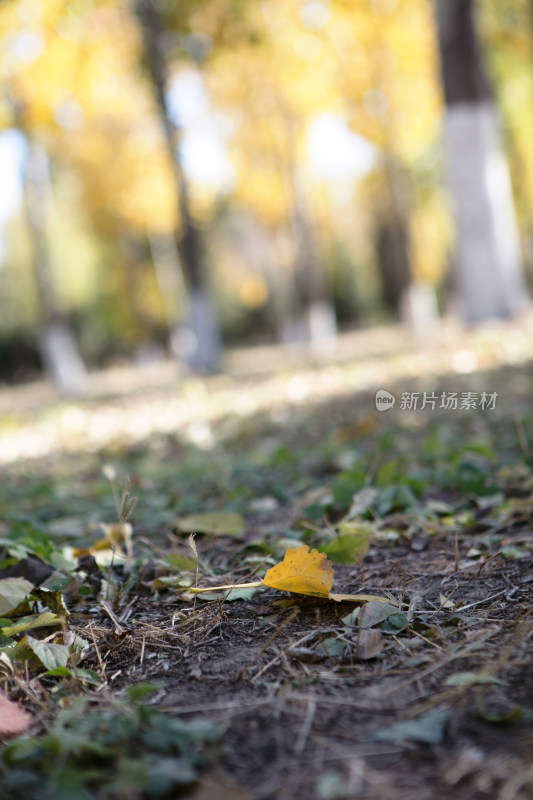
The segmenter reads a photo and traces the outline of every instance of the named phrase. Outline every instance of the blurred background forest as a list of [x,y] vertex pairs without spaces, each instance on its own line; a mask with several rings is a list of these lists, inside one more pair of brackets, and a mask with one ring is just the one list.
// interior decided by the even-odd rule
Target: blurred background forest
[[533,8],[525,0],[275,0],[0,0],[0,383],[28,381],[44,366],[61,389],[79,391],[85,371],[129,359],[141,363],[171,357],[199,372],[214,372],[223,364],[223,348],[264,343],[307,343],[317,355],[330,353],[337,332],[400,320],[423,336],[443,315],[459,314],[467,324],[516,314],[525,306],[532,275],[533,211]]

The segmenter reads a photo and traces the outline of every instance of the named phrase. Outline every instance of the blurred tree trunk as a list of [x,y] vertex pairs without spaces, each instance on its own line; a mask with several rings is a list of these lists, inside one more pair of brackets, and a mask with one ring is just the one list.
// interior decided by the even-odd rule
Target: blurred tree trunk
[[164,311],[167,329],[170,334],[170,344],[173,354],[176,358],[180,358],[180,343],[182,336],[180,313],[180,306],[185,303],[187,295],[187,288],[185,284],[179,253],[174,236],[169,233],[155,233],[149,231],[147,237],[150,254],[155,271],[155,275]]
[[307,338],[313,351],[319,354],[327,352],[335,342],[337,331],[335,311],[327,292],[323,267],[316,238],[316,228],[312,221],[304,194],[298,183],[298,177],[294,176],[293,230],[296,249],[296,276],[305,316]]
[[309,343],[312,351],[319,355],[328,355],[336,341],[337,327],[334,307],[327,290],[323,266],[317,240],[316,229],[299,169],[296,153],[296,122],[287,111],[285,115],[288,140],[288,162],[284,168],[287,192],[291,202],[290,224],[295,250],[294,269],[298,308],[296,312],[302,315],[304,337]]
[[164,30],[157,0],[136,0],[136,12],[142,28],[145,55],[155,97],[172,162],[181,218],[181,235],[177,244],[180,254],[189,296],[188,331],[182,336],[180,349],[191,368],[203,372],[215,372],[220,368],[221,344],[219,331],[211,301],[206,288],[205,271],[198,232],[194,226],[190,209],[189,188],[181,160],[180,143],[180,132],[170,115],[167,98],[168,80],[168,70],[163,45]]
[[380,258],[385,304],[393,314],[417,336],[425,336],[438,326],[439,316],[434,287],[415,278],[413,274],[409,214],[411,203],[408,176],[394,155],[392,147],[384,149],[384,169],[388,192],[385,204],[386,208],[378,235],[378,254]]
[[24,177],[25,197],[28,226],[33,253],[33,265],[40,306],[41,320],[41,329],[39,335],[39,348],[45,369],[59,390],[67,394],[78,394],[83,392],[86,375],[84,364],[79,354],[74,335],[70,327],[57,293],[52,272],[49,240],[50,194],[48,158],[44,148],[25,132],[28,147]]
[[494,318],[511,317],[521,309],[527,301],[523,278],[523,269],[512,196],[508,166],[502,149],[499,119],[488,78],[484,68],[475,24],[472,0],[437,0],[437,19],[443,83],[446,105],[444,132],[447,161],[448,179],[455,215],[458,276],[461,313],[466,322],[475,323]]
[[385,199],[378,224],[377,239],[377,252],[383,287],[383,296],[387,309],[400,320],[402,318],[407,296],[412,283],[412,273],[410,251],[408,212],[409,203],[407,193],[405,178],[391,150],[385,149],[383,155],[383,171],[387,190]]
[[162,333],[150,312],[139,289],[139,284],[143,284],[146,254],[146,241],[133,234],[131,230],[119,225],[116,232],[118,247],[117,270],[117,293],[121,300],[121,309],[124,321],[123,334],[128,344],[134,352],[136,364],[145,365],[165,359],[164,348],[160,343],[160,333],[166,334],[169,328],[165,325]]

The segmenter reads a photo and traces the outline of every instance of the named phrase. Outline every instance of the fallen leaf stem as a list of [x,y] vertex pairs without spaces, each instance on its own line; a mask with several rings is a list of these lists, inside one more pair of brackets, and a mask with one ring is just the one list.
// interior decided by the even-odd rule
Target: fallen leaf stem
[[191,593],[204,593],[216,591],[221,591],[237,589],[254,588],[258,588],[264,586],[264,584],[262,580],[252,582],[208,587],[190,587],[186,590]]

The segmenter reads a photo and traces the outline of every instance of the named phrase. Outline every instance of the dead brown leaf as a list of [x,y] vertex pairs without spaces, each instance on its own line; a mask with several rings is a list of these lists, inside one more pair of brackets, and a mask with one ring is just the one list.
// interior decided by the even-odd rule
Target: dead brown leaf
[[362,660],[369,660],[376,657],[382,650],[384,646],[384,640],[380,631],[373,629],[361,629],[359,633],[357,657]]
[[32,720],[31,716],[12,701],[8,699],[4,693],[0,690],[0,739],[6,739],[23,733],[29,726]]

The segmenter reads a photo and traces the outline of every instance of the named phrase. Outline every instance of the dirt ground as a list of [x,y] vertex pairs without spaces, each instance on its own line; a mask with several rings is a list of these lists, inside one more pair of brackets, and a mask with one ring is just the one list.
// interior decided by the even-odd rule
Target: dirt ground
[[[342,585],[364,587],[366,592],[387,592],[405,602],[419,601],[431,623],[431,639],[427,628],[388,638],[379,658],[362,661],[358,654],[358,632],[344,628],[338,616],[354,606],[339,607],[305,598],[280,601],[272,589],[246,603],[212,603],[199,609],[169,599],[158,604],[138,602],[135,609],[135,633],[116,634],[112,626],[102,635],[108,648],[103,653],[111,688],[149,677],[162,683],[156,702],[172,714],[204,716],[225,723],[224,744],[216,759],[216,769],[258,798],[330,797],[415,798],[528,798],[532,790],[533,702],[531,605],[533,585],[531,571],[499,564],[496,559],[481,572],[477,563],[455,569],[453,548],[442,539],[420,554],[404,546],[376,552],[373,564],[338,570]],[[414,720],[441,709],[448,718],[441,742],[377,741],[375,737],[399,721]],[[338,657],[321,657],[316,644],[333,633],[341,633],[347,641],[346,653]],[[458,595],[466,606],[456,614],[439,609],[441,592]],[[482,677],[470,685],[448,686],[445,679],[465,671]],[[141,634],[144,660],[139,657]],[[203,797],[202,788],[190,796]]]
[[[48,451],[33,460],[16,456],[30,441],[43,442],[44,424],[29,407],[5,415],[3,429],[13,457],[4,454],[2,502],[4,534],[16,512],[83,541],[112,507],[102,487],[101,468],[109,463],[127,473],[138,504],[131,517],[135,568],[112,604],[90,595],[69,597],[70,627],[91,644],[81,664],[104,679],[90,703],[101,708],[142,680],[158,685],[146,702],[171,717],[221,722],[223,734],[210,746],[198,780],[169,794],[199,800],[367,799],[527,800],[533,796],[533,554],[532,363],[527,357],[527,344],[518,332],[512,359],[496,335],[449,351],[462,370],[407,369],[404,378],[392,354],[362,389],[354,384],[355,367],[286,369],[284,402],[258,402],[282,384],[238,378],[177,388],[151,387],[157,409],[181,401],[188,390],[190,407],[180,429],[157,430],[157,419],[146,421],[147,436],[125,434],[146,411],[146,395],[103,397],[48,406]],[[365,625],[364,618],[348,619],[356,605],[266,589],[234,601],[223,592],[209,600],[160,579],[176,573],[162,568],[162,557],[191,555],[187,537],[176,521],[185,513],[228,508],[242,512],[246,525],[243,537],[197,535],[199,572],[190,579],[203,586],[248,582],[278,560],[291,542],[320,546],[334,537],[358,488],[353,466],[361,462],[375,501],[359,517],[374,533],[361,563],[335,563],[334,591],[386,596],[403,618]],[[499,402],[493,411],[400,408],[401,393],[497,392]],[[35,733],[43,730],[53,716],[53,679],[27,675],[31,695],[15,683],[3,683],[11,696],[36,714]],[[114,410],[126,416],[116,437],[92,442],[91,419]],[[374,407],[375,388],[386,388],[398,398],[395,409],[381,414]],[[243,395],[260,398],[247,412],[235,410]],[[217,412],[205,410],[222,395],[225,399]],[[67,419],[73,439],[58,432]],[[193,419],[195,402],[201,418]]]

